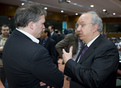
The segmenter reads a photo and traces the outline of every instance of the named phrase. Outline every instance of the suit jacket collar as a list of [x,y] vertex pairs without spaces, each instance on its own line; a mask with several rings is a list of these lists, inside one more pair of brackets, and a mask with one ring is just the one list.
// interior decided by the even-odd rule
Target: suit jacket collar
[[25,38],[31,40],[29,41],[33,41],[31,39],[19,31],[17,30],[15,30],[11,33],[14,35],[21,36],[21,38]]
[[46,39],[45,47],[47,47],[49,43],[50,39],[50,37],[48,37],[47,41]]
[[[81,58],[79,62],[80,63],[87,59],[94,51],[98,46],[100,43],[103,37],[101,34],[90,46],[89,48],[88,46],[88,48],[85,52]],[[81,51],[79,54],[77,59],[80,58],[80,55],[82,51],[82,48]],[[82,47],[83,49],[83,46]],[[76,61],[77,61],[77,60],[76,59]]]
[[16,30],[17,30],[25,35],[30,38],[33,42],[38,43],[39,43],[39,40],[32,35],[22,30],[16,28]]

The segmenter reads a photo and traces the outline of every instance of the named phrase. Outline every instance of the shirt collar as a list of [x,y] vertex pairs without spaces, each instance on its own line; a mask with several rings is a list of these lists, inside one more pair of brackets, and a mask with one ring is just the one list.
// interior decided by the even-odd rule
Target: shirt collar
[[33,42],[38,43],[39,43],[39,40],[32,35],[24,31],[17,28],[15,29],[17,30],[25,35],[30,38]]
[[54,31],[51,33],[51,37],[53,35]]
[[99,36],[100,35],[97,36],[87,44],[88,48]]

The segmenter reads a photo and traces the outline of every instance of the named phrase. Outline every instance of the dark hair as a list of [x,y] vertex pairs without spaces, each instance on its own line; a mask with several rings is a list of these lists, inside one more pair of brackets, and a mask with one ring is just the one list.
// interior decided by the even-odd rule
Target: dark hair
[[50,30],[46,28],[45,28],[44,32],[49,34],[46,35],[49,37],[50,37]]
[[46,10],[44,10],[44,9],[41,5],[33,3],[25,3],[25,5],[23,5],[18,8],[14,17],[16,26],[19,27],[26,27],[27,26],[29,22],[34,21],[32,22],[36,22],[41,19],[40,17],[41,15],[45,15],[46,17],[47,12],[46,14]]
[[6,24],[3,24],[0,29],[1,31],[2,29],[2,27],[10,27]]
[[10,27],[6,24],[4,24],[0,27]]
[[52,27],[50,28],[54,30],[52,31],[55,31],[55,27],[52,25],[48,25]]

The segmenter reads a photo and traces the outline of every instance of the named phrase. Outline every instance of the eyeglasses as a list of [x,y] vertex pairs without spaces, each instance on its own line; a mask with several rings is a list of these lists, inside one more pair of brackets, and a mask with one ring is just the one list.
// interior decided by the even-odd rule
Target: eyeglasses
[[87,24],[80,24],[77,26],[82,28],[87,25],[92,24],[94,23],[89,23]]

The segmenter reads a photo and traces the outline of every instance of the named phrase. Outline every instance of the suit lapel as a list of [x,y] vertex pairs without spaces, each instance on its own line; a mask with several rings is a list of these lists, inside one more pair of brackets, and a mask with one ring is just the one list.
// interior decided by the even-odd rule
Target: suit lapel
[[50,38],[48,36],[48,38],[45,44],[45,47],[47,47],[49,43]]
[[83,62],[85,60],[93,53],[100,43],[101,39],[102,41],[102,36],[100,35],[90,46],[89,48],[88,46],[88,48],[83,55],[80,60],[79,63]]

